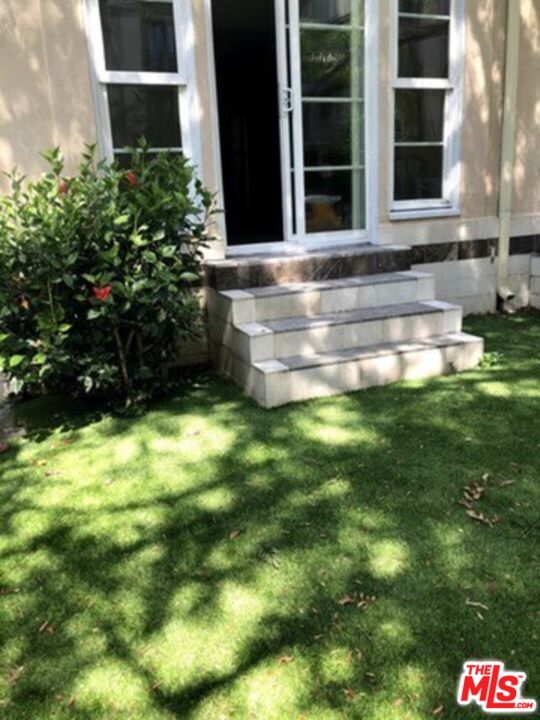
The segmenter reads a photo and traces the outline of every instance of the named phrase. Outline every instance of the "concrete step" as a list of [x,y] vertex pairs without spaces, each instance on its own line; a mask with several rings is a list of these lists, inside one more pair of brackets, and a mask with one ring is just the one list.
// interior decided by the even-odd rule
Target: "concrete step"
[[243,388],[264,408],[273,408],[292,402],[333,395],[406,380],[419,380],[454,372],[461,372],[475,368],[482,358],[484,346],[482,339],[459,332],[451,332],[432,337],[404,342],[382,343],[307,356],[287,357],[250,364],[244,362],[226,348],[221,346],[217,360],[219,369],[229,376]]
[[291,283],[275,286],[257,287],[240,290],[218,291],[212,288],[207,288],[207,301],[209,313],[235,325],[302,316],[309,316],[404,303],[431,300],[435,298],[435,282],[433,276],[425,273],[410,271],[404,271],[305,283]]
[[411,247],[394,245],[379,246],[366,244],[344,246],[317,251],[299,250],[297,255],[259,255],[230,258],[223,260],[209,260],[205,262],[205,285],[218,290],[234,290],[292,283],[315,282],[350,277],[403,271],[411,268]]
[[242,361],[249,364],[281,357],[307,355],[391,342],[399,342],[461,331],[462,311],[460,307],[445,302],[431,301],[406,303],[311,316],[302,316],[234,326],[215,316],[210,321],[210,338],[218,345],[223,345]]

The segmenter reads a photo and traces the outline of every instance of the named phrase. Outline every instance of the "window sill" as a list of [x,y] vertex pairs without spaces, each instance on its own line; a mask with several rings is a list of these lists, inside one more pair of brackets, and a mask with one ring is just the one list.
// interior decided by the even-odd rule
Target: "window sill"
[[434,218],[455,217],[460,215],[460,210],[456,207],[445,205],[446,206],[432,207],[420,207],[406,210],[404,209],[391,209],[389,213],[389,217],[391,221],[413,220]]

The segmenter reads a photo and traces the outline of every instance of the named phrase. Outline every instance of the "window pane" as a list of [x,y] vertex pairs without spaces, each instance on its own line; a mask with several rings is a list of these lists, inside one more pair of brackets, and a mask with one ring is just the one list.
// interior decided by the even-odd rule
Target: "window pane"
[[403,13],[412,13],[438,15],[450,15],[450,0],[400,0],[399,7],[399,11]]
[[397,142],[412,142],[443,141],[444,131],[445,90],[396,90],[395,138]]
[[144,2],[144,0],[100,0],[100,5],[107,70],[132,71],[177,72],[177,64],[174,27],[173,6],[171,2]]
[[[351,97],[351,34],[362,44],[361,34],[344,31],[320,30],[301,30],[302,82],[303,96],[322,97]],[[362,83],[362,73],[359,72],[358,86]],[[356,87],[356,92],[361,93],[360,88]]]
[[[305,166],[345,165],[363,165],[364,133],[363,108],[362,103],[303,103]],[[356,127],[353,132],[353,120]],[[355,149],[356,158],[352,156]],[[356,142],[352,144],[353,136]]]
[[439,146],[430,147],[395,147],[395,200],[438,199],[442,198],[443,147]]
[[399,22],[399,77],[436,78],[447,78],[449,69],[449,21],[443,20],[406,18],[400,17]]
[[[310,22],[328,24],[362,24],[364,15],[364,0],[300,0],[300,20],[303,22]],[[354,17],[350,17],[352,12],[355,13]]]
[[[129,169],[132,165],[131,160],[131,155],[127,153],[116,152],[114,155],[115,160],[117,161],[121,168],[125,169]],[[152,152],[147,154],[147,159],[151,160],[155,159],[159,154],[159,152]],[[180,156],[180,152],[176,153],[173,154]]]
[[151,147],[161,148],[174,147],[180,147],[182,143],[180,127],[178,89],[173,87],[126,85],[108,85],[108,95],[114,148],[122,148],[128,145],[133,146],[140,137],[145,137]]
[[361,229],[365,228],[365,203],[364,172],[360,170],[340,170],[328,172],[305,172],[306,207],[306,229],[308,233],[343,231],[341,230]]

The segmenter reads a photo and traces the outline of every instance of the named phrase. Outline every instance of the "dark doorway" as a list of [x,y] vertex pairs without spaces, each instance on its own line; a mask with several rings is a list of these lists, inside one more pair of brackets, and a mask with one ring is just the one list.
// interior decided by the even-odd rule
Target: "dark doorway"
[[274,0],[212,0],[221,151],[228,245],[283,241],[283,224],[280,155],[277,61]]

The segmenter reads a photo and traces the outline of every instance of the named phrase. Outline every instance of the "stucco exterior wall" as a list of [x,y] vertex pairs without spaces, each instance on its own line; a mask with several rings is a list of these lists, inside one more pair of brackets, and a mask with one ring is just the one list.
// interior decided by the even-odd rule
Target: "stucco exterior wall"
[[515,214],[540,213],[540,0],[521,0],[521,15],[520,62],[517,109],[516,150],[515,168],[514,205]]
[[[0,4],[0,171],[10,170],[16,165],[27,175],[38,174],[45,166],[39,154],[47,147],[61,145],[65,155],[68,169],[73,166],[86,142],[96,142],[96,126],[91,91],[87,45],[82,22],[82,4],[74,0],[3,0]],[[0,178],[0,190],[8,187],[5,178]]]
[[[95,142],[96,130],[89,69],[89,58],[83,24],[81,0],[4,0],[0,5],[0,169],[5,170],[17,165],[29,175],[39,172],[44,166],[39,154],[45,147],[60,144],[66,155],[68,170],[76,160],[85,142]],[[391,124],[389,116],[390,0],[380,0],[379,63],[379,220],[381,241],[435,242],[451,234],[457,239],[495,236],[497,231],[498,184],[504,71],[506,0],[467,0],[461,188],[461,217],[441,220],[389,222],[389,160]],[[540,6],[540,0],[521,0],[522,16],[515,173],[515,212],[517,223],[514,234],[539,231],[540,201]],[[199,110],[202,147],[201,174],[212,190],[219,190],[219,165],[215,97],[209,62],[209,32],[204,0],[192,0],[194,23],[194,46],[200,106]],[[6,188],[6,182],[0,179],[0,188]]]

